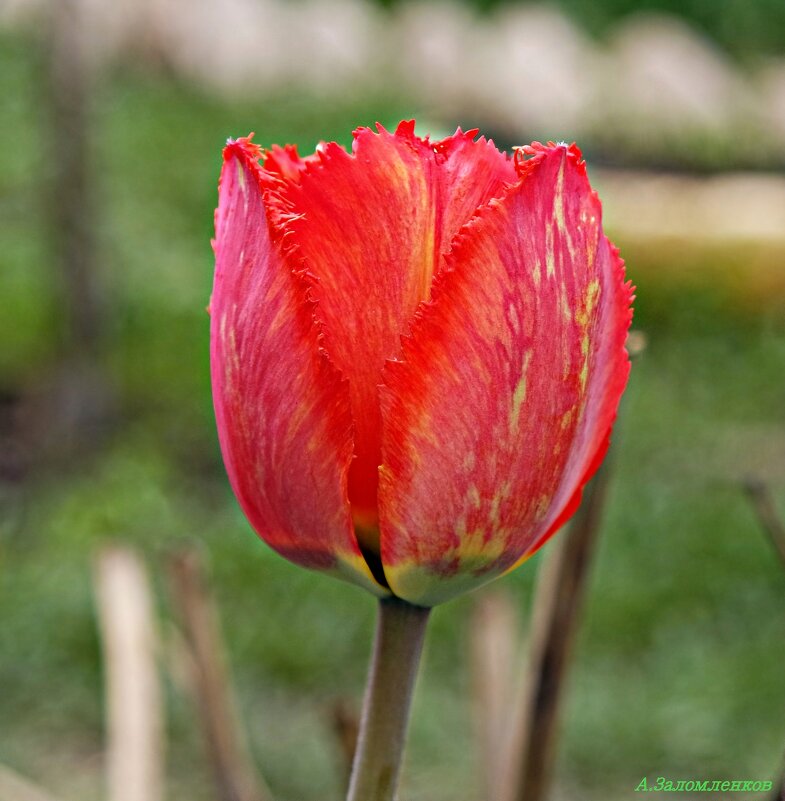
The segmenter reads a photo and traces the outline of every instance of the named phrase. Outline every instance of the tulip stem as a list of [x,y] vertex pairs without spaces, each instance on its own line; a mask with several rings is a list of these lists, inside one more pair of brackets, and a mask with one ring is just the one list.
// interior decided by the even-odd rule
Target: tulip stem
[[405,743],[410,707],[430,609],[416,606],[396,598],[387,598],[380,601],[374,646],[366,690],[362,716],[347,801],[394,801]]

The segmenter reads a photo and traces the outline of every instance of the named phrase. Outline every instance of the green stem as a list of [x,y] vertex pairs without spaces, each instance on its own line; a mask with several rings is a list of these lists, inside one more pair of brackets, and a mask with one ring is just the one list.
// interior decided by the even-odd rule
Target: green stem
[[416,606],[396,598],[388,598],[380,601],[375,639],[351,780],[347,801],[394,801],[404,748],[411,701],[430,609]]

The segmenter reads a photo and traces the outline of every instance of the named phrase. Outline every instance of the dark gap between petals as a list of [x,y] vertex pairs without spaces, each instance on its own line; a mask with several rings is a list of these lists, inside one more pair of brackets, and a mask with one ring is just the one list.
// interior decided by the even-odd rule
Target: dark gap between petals
[[361,553],[367,564],[375,580],[384,588],[391,589],[385,575],[380,554],[366,547],[357,538]]

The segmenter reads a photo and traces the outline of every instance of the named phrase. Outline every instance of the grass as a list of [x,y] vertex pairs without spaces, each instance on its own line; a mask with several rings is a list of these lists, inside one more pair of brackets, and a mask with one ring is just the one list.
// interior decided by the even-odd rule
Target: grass
[[[340,771],[325,712],[332,697],[360,695],[370,644],[374,603],[357,589],[296,569],[258,542],[238,510],[223,474],[213,427],[207,368],[207,302],[211,278],[210,235],[221,144],[226,137],[256,129],[261,142],[296,141],[309,149],[320,137],[341,139],[358,123],[393,122],[415,112],[397,97],[353,98],[327,109],[314,98],[287,96],[225,103],[158,76],[125,70],[104,78],[95,111],[102,277],[113,310],[106,357],[122,403],[123,421],[100,452],[63,470],[3,488],[0,528],[0,761],[12,765],[68,799],[99,799],[102,734],[101,659],[91,587],[91,557],[102,542],[116,538],[140,548],[154,576],[161,619],[169,615],[161,568],[166,552],[184,537],[204,541],[255,757],[281,801],[327,801],[339,798]],[[650,346],[633,373],[617,438],[615,478],[567,700],[557,774],[560,793],[594,799],[629,798],[642,777],[766,779],[776,770],[785,740],[785,575],[738,489],[738,478],[752,469],[769,479],[782,508],[785,497],[785,328],[772,315],[728,314],[707,285],[674,291],[650,270],[638,290],[637,324],[649,334]],[[0,268],[10,302],[0,319],[1,340],[0,385],[9,390],[44,373],[57,350],[60,320],[39,191],[57,150],[35,99],[41,64],[28,42],[0,40],[0,84],[5,124],[0,131],[0,208],[11,224],[0,228]],[[415,709],[403,797],[409,801],[476,801],[480,791],[470,723],[467,621],[474,599],[470,596],[435,610]],[[171,678],[168,685],[171,799],[207,800],[212,794],[192,711]],[[526,612],[538,559],[501,583]]]

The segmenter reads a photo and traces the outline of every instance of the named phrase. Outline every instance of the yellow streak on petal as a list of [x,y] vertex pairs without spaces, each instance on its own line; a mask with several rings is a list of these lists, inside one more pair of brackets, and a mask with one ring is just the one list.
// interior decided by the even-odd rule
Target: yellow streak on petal
[[564,193],[565,163],[566,159],[562,159],[557,179],[554,196],[554,218],[557,224],[559,231],[564,234],[568,233],[565,220],[564,203]]
[[431,221],[427,227],[427,239],[423,255],[424,261],[421,291],[421,298],[430,299],[436,260],[435,257],[435,213],[432,209],[431,214]]
[[496,536],[493,541],[496,542],[502,538],[499,535],[502,528],[500,518],[500,513],[502,501],[506,499],[501,492],[497,492],[492,499],[491,503],[491,507],[489,511],[489,516],[491,523],[491,527]]
[[588,376],[589,349],[590,343],[588,331],[594,311],[597,306],[601,290],[599,279],[594,278],[587,286],[585,297],[585,303],[579,306],[575,313],[575,320],[582,332],[581,337],[581,348],[582,364],[579,377],[581,389],[585,389]]
[[562,291],[560,294],[560,306],[563,318],[566,323],[571,322],[572,318],[572,310],[571,310],[564,285],[562,285]]
[[521,367],[521,375],[516,385],[513,393],[511,414],[510,416],[509,425],[511,432],[517,431],[520,423],[520,414],[526,397],[527,385],[527,374],[531,358],[531,351],[528,351],[524,356]]
[[550,506],[552,498],[550,495],[541,495],[539,498],[535,507],[535,519],[538,523],[544,518]]
[[576,311],[575,318],[576,322],[583,328],[587,327],[590,321],[592,313],[596,307],[600,294],[600,284],[599,279],[595,278],[588,285],[586,291],[586,296],[585,307],[580,308]]
[[487,540],[485,529],[477,529],[463,534],[457,553],[461,563],[462,569],[467,569],[473,562],[478,561],[485,563],[491,562],[501,556],[505,548],[505,537],[496,536]]
[[553,227],[552,223],[548,223],[546,227],[546,276],[551,279],[555,274],[554,238]]
[[[408,560],[384,569],[386,576],[394,593],[398,596],[412,603],[429,607],[444,602],[474,589],[496,578],[498,574],[492,573],[486,576],[477,576],[470,565],[454,574],[441,576],[413,560]],[[480,568],[482,564],[474,566]]]
[[[390,161],[389,168],[393,173],[392,182],[408,187],[411,200],[419,199],[422,206],[416,212],[413,208],[409,219],[418,219],[422,216],[428,216],[427,224],[424,220],[422,232],[426,235],[422,240],[420,275],[419,297],[426,300],[430,298],[433,275],[436,267],[436,247],[435,236],[437,227],[436,222],[436,205],[430,202],[431,195],[425,173],[421,171],[415,172],[410,165],[399,154],[395,159]],[[406,221],[401,222],[406,226]],[[417,184],[413,185],[416,179]]]
[[581,339],[581,353],[583,358],[583,362],[579,378],[581,386],[581,390],[584,390],[586,385],[588,374],[589,334],[584,332]]
[[246,192],[246,182],[245,169],[243,165],[239,159],[235,159],[235,163],[237,172],[237,180],[241,190],[245,194]]
[[225,364],[224,373],[227,388],[230,392],[235,385],[234,377],[240,375],[241,371],[240,359],[236,341],[236,333],[234,327],[226,331],[228,313],[225,313],[221,319],[220,324],[220,336],[227,344],[226,351],[228,357]]
[[565,165],[567,158],[563,158],[561,163],[557,179],[554,196],[554,201],[553,216],[559,233],[565,238],[567,246],[574,260],[575,255],[571,231],[566,224],[565,216],[564,201]]
[[541,283],[542,275],[542,267],[539,260],[535,256],[535,261],[534,268],[532,273],[535,286],[539,288]]

